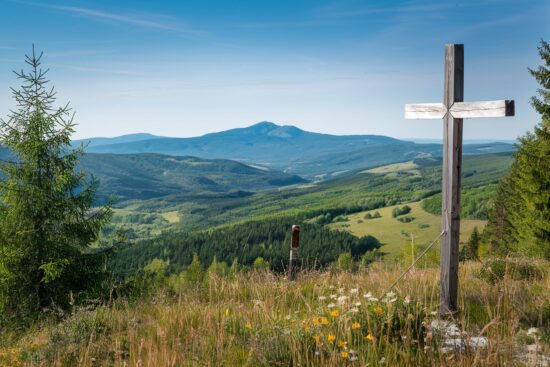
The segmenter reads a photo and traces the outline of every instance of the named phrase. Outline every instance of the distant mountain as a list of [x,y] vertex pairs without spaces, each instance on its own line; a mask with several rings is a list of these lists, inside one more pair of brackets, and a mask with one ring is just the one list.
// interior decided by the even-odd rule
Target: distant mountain
[[[107,143],[103,141],[89,145],[87,151],[97,153],[131,154],[136,153],[155,153],[176,156],[195,156],[208,159],[223,158],[285,171],[309,178],[334,176],[354,170],[430,156],[440,156],[442,149],[440,144],[420,144],[377,135],[351,135],[339,136],[305,131],[293,126],[282,126],[269,122],[262,122],[245,128],[238,128],[191,138],[149,137],[134,141],[118,142],[112,140]],[[465,153],[489,153],[514,150],[511,144],[495,143],[491,144],[479,144],[465,149]]]
[[137,142],[146,140],[162,138],[161,137],[146,133],[138,133],[134,134],[123,135],[118,137],[114,137],[110,138],[102,137],[83,139],[71,141],[73,146],[79,146],[83,144],[89,148],[94,147],[107,145]]
[[233,193],[237,195],[246,195],[253,191],[307,182],[301,177],[271,170],[255,168],[235,161],[220,159],[210,160],[187,156],[178,157],[155,154],[87,154],[80,160],[80,169],[100,180],[99,195],[99,201],[104,201],[113,195],[117,196],[119,201],[139,199],[147,199],[176,194],[181,195],[194,195],[208,193]]

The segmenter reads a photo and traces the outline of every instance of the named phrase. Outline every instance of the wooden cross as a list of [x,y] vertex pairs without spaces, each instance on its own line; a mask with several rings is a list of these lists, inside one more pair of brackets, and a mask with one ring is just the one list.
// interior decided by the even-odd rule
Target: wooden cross
[[463,122],[463,118],[497,117],[514,116],[514,100],[485,101],[477,102],[463,102],[464,88],[464,46],[460,44],[448,44],[445,48],[445,74],[443,103],[413,104],[405,104],[405,119],[444,119],[443,155],[442,216],[442,235],[440,269],[440,315],[445,315],[457,311],[458,271],[458,263],[460,224],[460,196]]

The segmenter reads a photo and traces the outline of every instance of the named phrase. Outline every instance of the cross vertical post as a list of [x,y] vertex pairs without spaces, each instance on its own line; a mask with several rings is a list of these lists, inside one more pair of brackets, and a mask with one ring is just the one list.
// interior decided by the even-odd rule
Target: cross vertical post
[[503,100],[464,102],[464,45],[458,44],[450,44],[445,46],[445,74],[443,103],[405,104],[405,119],[443,119],[444,124],[442,185],[442,224],[440,270],[440,315],[443,316],[454,313],[458,308],[457,300],[458,290],[458,261],[460,230],[460,209],[463,119],[495,117],[506,117],[515,115],[515,105],[514,100]]
[[[455,117],[448,111],[444,117],[443,165],[442,210],[442,236],[440,266],[440,314],[443,315],[451,313],[457,310],[458,273],[458,265],[460,226],[460,194],[462,155],[463,119]],[[451,44],[445,46],[445,69],[444,92],[444,104],[450,107],[456,102],[463,102],[464,94],[464,46]]]

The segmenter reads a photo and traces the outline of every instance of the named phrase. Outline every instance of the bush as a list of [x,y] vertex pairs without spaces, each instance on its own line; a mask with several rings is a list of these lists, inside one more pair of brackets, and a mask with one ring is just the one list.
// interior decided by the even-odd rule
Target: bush
[[364,219],[368,220],[369,219],[381,218],[379,211],[375,211],[374,214],[369,213],[365,214]]
[[354,260],[352,255],[351,252],[345,252],[347,253],[343,253],[338,257],[336,265],[337,270],[345,272],[352,271],[354,267]]
[[413,221],[414,219],[415,221],[415,217],[409,216],[404,216],[406,217],[401,217],[397,218],[397,220],[403,223],[408,223]]
[[515,280],[526,280],[530,281],[543,279],[545,275],[545,271],[536,265],[523,260],[515,259],[493,259],[485,262],[478,273],[479,277],[491,283],[495,283],[503,280],[507,276]]
[[407,205],[404,206],[400,208],[399,207],[395,207],[392,211],[392,216],[395,218],[399,216],[407,214],[411,212],[412,208]]
[[269,269],[270,265],[268,261],[265,260],[261,257],[259,257],[255,259],[253,263],[253,268],[256,270],[264,270]]

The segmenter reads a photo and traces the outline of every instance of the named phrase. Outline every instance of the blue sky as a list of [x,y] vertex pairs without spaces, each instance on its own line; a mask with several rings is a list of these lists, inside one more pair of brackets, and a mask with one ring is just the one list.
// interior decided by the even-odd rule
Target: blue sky
[[229,1],[52,1],[0,0],[0,116],[4,117],[13,104],[9,88],[18,84],[11,70],[23,67],[23,57],[33,45],[45,51],[44,62],[57,89],[60,103],[69,101],[76,112],[77,131],[74,137],[111,136],[140,131],[169,136],[194,136],[267,120],[282,124],[292,124],[307,130],[337,134],[380,134],[403,138],[440,138],[442,124],[435,120],[403,120],[404,103],[441,101],[443,85],[443,55],[445,43],[465,43],[465,100],[516,99],[516,118],[469,120],[465,122],[465,139],[512,139],[532,128],[539,119],[528,103],[538,86],[526,70],[541,64],[536,49],[541,38],[550,39],[550,2],[546,0],[388,1],[325,0]]

